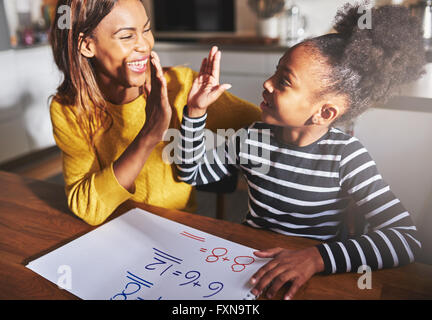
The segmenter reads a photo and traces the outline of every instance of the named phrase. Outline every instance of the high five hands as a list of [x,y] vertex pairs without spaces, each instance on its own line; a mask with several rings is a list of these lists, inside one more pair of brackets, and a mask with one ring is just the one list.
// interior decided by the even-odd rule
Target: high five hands
[[198,77],[194,81],[188,97],[188,116],[195,118],[203,116],[206,112],[209,105],[216,101],[222,94],[225,91],[231,88],[231,84],[219,84],[220,67],[221,53],[216,46],[213,46],[210,51],[208,57],[203,59]]

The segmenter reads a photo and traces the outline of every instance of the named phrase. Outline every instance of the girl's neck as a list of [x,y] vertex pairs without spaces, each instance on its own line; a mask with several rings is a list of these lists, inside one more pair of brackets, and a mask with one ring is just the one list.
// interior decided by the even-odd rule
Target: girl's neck
[[319,140],[322,136],[328,132],[329,128],[325,126],[307,126],[309,127],[301,128],[283,127],[281,131],[280,139],[287,144],[294,145],[300,147],[304,147],[309,145]]

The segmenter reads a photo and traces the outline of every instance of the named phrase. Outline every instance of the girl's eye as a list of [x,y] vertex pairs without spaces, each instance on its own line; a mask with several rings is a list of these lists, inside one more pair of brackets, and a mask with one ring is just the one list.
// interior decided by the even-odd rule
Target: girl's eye
[[143,33],[146,33],[152,30],[152,28],[150,27],[146,29],[145,29]]
[[285,79],[282,79],[278,82],[282,85],[280,86],[286,87],[290,87],[291,85],[289,81]]

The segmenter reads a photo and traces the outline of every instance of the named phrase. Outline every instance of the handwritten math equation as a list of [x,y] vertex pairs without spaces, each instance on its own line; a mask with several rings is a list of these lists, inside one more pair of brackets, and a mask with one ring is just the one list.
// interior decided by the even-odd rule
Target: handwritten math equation
[[[141,275],[130,271],[126,271],[125,287],[109,299],[114,300],[127,300],[131,299],[138,300],[143,300],[142,295],[148,296],[151,292],[145,292],[155,287],[155,281],[152,282],[145,280],[142,274],[150,272],[153,274],[151,278],[154,279],[154,273],[161,277],[168,278],[173,286],[188,288],[204,299],[207,299],[216,295],[223,291],[224,285],[222,281],[212,281],[206,280],[206,276],[199,270],[189,270],[182,268],[183,259],[177,257],[170,253],[161,250],[157,248],[153,248],[153,260],[149,263],[145,265]],[[250,256],[230,256],[228,248],[222,247],[208,248],[201,247],[198,251],[202,253],[203,262],[213,264],[218,263],[232,272],[239,273],[255,262],[254,258]],[[183,231],[181,235],[200,242],[205,242],[205,238],[196,236],[187,232]],[[164,298],[160,296],[152,298],[160,300]]]
[[[228,249],[224,247],[217,247],[210,250],[211,254],[206,257],[205,261],[209,263],[214,263],[219,261],[223,262],[234,261],[231,265],[231,270],[234,272],[240,272],[245,270],[246,266],[250,265],[255,262],[254,258],[250,256],[237,256],[233,258],[229,258],[227,255],[228,253]],[[183,231],[179,234],[181,235],[200,242],[205,242],[205,238]],[[200,248],[200,252],[205,253],[209,251],[207,248]]]

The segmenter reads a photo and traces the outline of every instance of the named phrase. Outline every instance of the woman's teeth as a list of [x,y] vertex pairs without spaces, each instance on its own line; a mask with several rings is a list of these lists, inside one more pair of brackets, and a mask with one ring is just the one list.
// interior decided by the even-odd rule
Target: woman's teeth
[[135,61],[127,63],[128,67],[134,71],[142,71],[146,67],[148,60],[149,59],[147,59],[143,60]]

